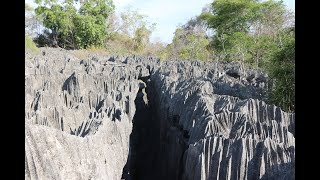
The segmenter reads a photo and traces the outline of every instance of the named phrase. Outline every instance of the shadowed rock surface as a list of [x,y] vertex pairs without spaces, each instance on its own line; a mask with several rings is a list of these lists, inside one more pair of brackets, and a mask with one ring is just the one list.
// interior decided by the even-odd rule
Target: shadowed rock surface
[[124,179],[128,180],[161,179],[177,180],[246,179],[294,179],[295,153],[295,114],[284,112],[278,107],[264,103],[266,96],[267,75],[255,70],[245,69],[235,62],[227,64],[193,61],[173,61],[161,62],[155,58],[139,56],[105,56],[93,55],[85,59],[78,59],[69,51],[61,49],[41,48],[41,54],[36,56],[26,53],[25,78],[25,179],[98,179],[115,180]]

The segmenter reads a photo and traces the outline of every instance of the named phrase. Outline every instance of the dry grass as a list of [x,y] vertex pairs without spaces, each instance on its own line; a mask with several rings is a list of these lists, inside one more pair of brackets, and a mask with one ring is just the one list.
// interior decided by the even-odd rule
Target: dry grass
[[33,41],[32,38],[26,35],[25,36],[25,50],[31,53],[37,54],[41,51],[39,49]]
[[109,55],[109,54],[106,49],[100,48],[87,48],[89,49],[74,50],[73,49],[72,54],[78,58],[79,59],[86,59],[91,55],[96,54],[94,55],[105,56]]
[[88,54],[87,50],[74,50],[73,49],[72,54],[78,58],[79,59],[86,59],[88,57],[89,53]]

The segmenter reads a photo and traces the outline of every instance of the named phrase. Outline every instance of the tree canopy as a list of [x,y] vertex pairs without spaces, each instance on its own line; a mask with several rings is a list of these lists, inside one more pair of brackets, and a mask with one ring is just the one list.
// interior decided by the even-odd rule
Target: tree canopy
[[151,23],[146,20],[147,16],[138,12],[139,11],[131,7],[127,7],[125,11],[118,16],[115,14],[109,18],[111,23],[110,27],[113,31],[111,32],[111,36],[107,42],[107,49],[111,49],[112,52],[123,53],[123,52],[127,53],[131,53],[146,54],[147,49],[150,49],[151,44],[150,41],[150,37],[152,33],[156,27],[156,23]]
[[271,86],[269,92],[270,101],[280,106],[285,110],[290,111],[295,111],[295,30],[294,27],[283,30],[282,34],[282,46],[277,49],[273,55],[272,53],[270,64],[269,62],[268,71],[271,82]]
[[111,14],[114,10],[114,6],[112,0],[88,0],[81,3],[79,9],[76,9],[74,0],[65,0],[63,4],[59,4],[54,0],[47,0],[45,1],[37,0],[38,6],[35,11],[38,17],[40,17],[42,21],[45,28],[49,29],[42,39],[46,39],[51,42],[53,46],[58,46],[69,49],[80,49],[89,47],[94,46],[103,46],[109,33],[107,29],[107,19]]
[[266,1],[246,0],[215,0],[211,5],[211,11],[200,14],[200,16],[206,23],[208,27],[212,29],[214,33],[209,46],[211,46],[215,54],[216,60],[231,61],[239,61],[246,65],[253,67],[262,69],[269,73],[270,77],[269,95],[269,101],[272,102],[286,110],[290,111],[294,110],[294,82],[295,78],[294,73],[294,51],[295,45],[294,30],[294,16],[292,12],[288,11],[282,1],[278,1],[270,0]]

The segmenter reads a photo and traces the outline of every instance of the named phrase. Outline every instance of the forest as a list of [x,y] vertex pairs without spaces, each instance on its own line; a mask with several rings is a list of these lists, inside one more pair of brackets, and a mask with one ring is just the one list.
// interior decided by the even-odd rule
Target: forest
[[176,28],[171,44],[165,44],[161,40],[152,42],[150,38],[158,24],[147,21],[147,16],[132,8],[128,8],[119,15],[115,13],[115,6],[112,0],[34,0],[38,7],[34,8],[25,3],[25,49],[34,53],[39,53],[39,47],[56,47],[73,50],[79,58],[84,58],[91,52],[106,54],[118,54],[129,55],[133,54],[158,57],[161,61],[182,59],[186,60],[213,61],[229,63],[235,61],[241,63],[242,66],[261,70],[267,73],[269,77],[268,92],[268,101],[289,112],[295,112],[295,19],[294,12],[288,10],[282,1],[270,0],[266,1],[248,0],[215,0],[203,7],[202,12]]

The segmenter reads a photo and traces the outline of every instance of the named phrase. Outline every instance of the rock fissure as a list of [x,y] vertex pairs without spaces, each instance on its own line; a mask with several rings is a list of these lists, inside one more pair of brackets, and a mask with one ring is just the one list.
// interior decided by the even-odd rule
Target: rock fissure
[[[160,128],[161,128],[160,121],[162,121],[164,117],[159,112],[159,98],[158,93],[162,93],[155,89],[155,84],[150,80],[150,76],[138,78],[143,82],[139,82],[139,91],[135,100],[136,112],[133,121],[133,130],[130,139],[129,168],[130,180],[147,180],[152,179],[156,180],[165,179],[170,179],[169,175],[161,172],[165,165],[169,158],[166,150],[162,151],[167,146],[167,141],[161,141]],[[178,143],[181,147],[183,152],[187,151],[189,135],[187,130],[183,130],[182,126],[179,123],[179,115],[173,115],[169,121],[171,127],[178,131],[175,138],[178,138]],[[182,165],[184,162],[183,153],[179,158],[179,164],[181,164],[178,170],[178,179],[182,179],[183,170]]]

